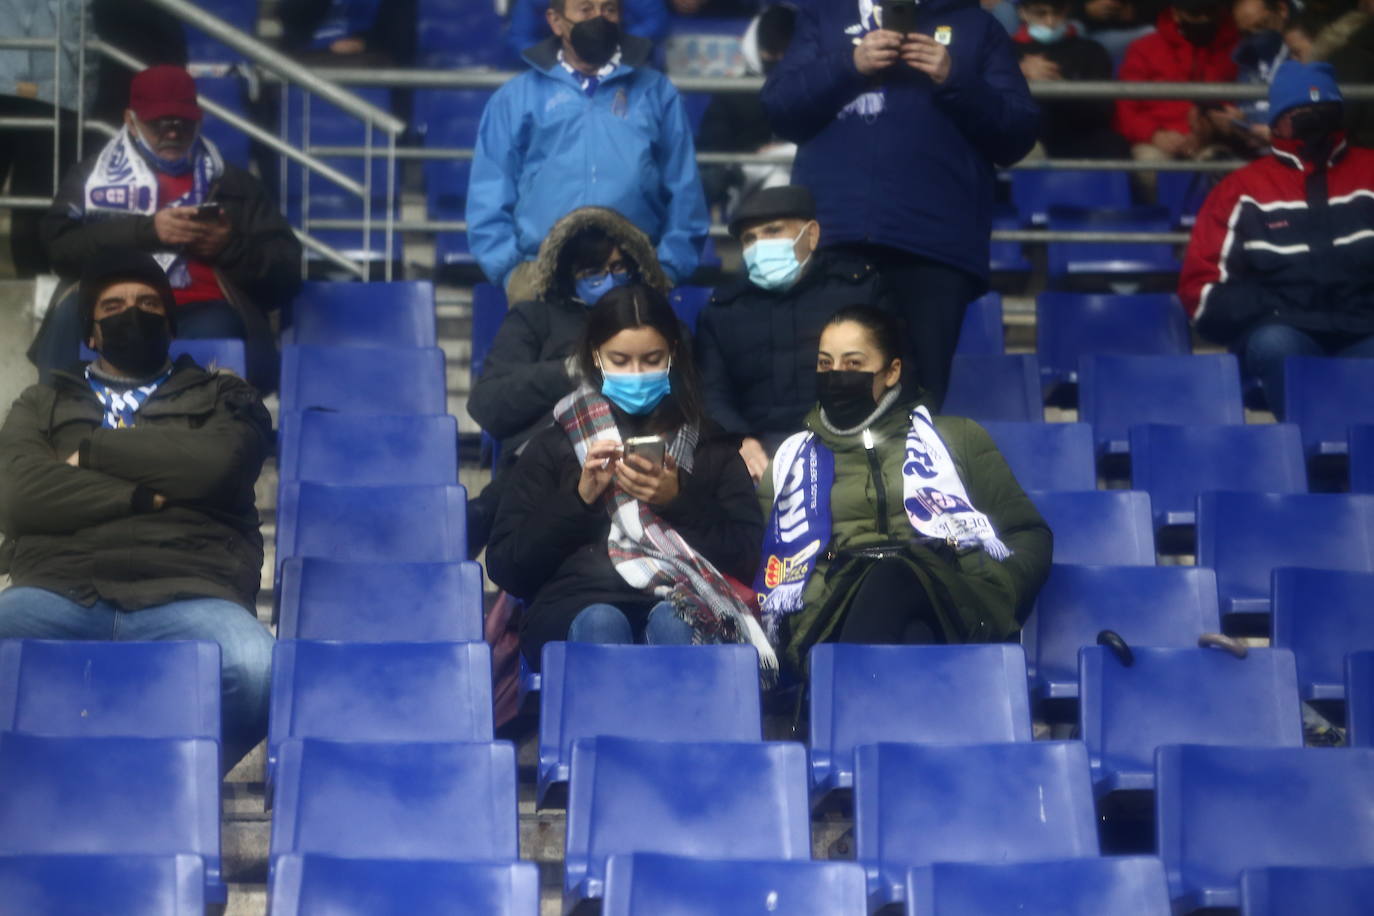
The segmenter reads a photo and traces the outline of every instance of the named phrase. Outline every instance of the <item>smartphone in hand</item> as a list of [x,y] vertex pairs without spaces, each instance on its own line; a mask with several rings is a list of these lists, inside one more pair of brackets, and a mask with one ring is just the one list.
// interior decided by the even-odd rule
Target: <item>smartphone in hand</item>
[[630,438],[624,441],[624,457],[635,455],[644,458],[654,465],[662,467],[665,461],[666,448],[664,440],[659,436],[654,435]]
[[222,207],[216,203],[202,203],[196,209],[193,219],[199,222],[216,222],[220,220],[223,212]]
[[916,32],[916,14],[917,6],[914,0],[881,0],[881,25],[883,29],[906,35]]

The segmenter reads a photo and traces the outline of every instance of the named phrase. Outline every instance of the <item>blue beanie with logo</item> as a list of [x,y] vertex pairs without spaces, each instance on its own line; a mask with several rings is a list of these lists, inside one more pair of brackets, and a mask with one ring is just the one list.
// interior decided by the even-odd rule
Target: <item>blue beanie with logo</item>
[[1330,64],[1324,62],[1305,64],[1289,59],[1281,64],[1274,76],[1269,90],[1269,121],[1271,125],[1286,111],[1299,106],[1323,103],[1342,103],[1343,99],[1336,81],[1334,70]]

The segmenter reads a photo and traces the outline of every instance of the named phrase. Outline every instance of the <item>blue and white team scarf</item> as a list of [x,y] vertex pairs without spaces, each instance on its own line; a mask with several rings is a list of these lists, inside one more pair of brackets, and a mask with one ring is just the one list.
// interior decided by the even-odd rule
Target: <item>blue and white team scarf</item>
[[160,385],[164,383],[172,372],[171,366],[156,378],[144,385],[125,389],[112,388],[93,374],[88,365],[85,372],[88,383],[105,411],[101,428],[116,429],[135,427],[135,416]]
[[[775,455],[772,468],[775,497],[763,544],[763,563],[754,586],[759,593],[765,628],[769,638],[775,641],[781,619],[802,609],[802,595],[818,558],[832,537],[830,494],[834,479],[834,453],[808,431],[788,438]],[[911,412],[903,472],[903,504],[912,527],[920,537],[944,542],[959,549],[979,547],[1000,562],[1012,553],[998,537],[989,519],[972,505],[953,460],[925,407],[918,407]]]
[[[131,214],[151,216],[158,210],[158,183],[153,168],[144,157],[126,125],[102,150],[85,184],[84,212],[75,215],[83,220]],[[223,174],[224,164],[218,149],[210,140],[198,135],[189,152],[193,180],[191,189],[181,197],[166,204],[164,208],[200,205],[206,201],[211,189]],[[186,289],[192,284],[183,253],[175,250],[153,251],[154,257],[167,274],[173,289]]]

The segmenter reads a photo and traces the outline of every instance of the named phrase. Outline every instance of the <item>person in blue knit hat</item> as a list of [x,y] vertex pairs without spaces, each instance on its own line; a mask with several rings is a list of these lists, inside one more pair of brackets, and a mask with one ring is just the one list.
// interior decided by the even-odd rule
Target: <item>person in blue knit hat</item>
[[1374,358],[1374,151],[1348,145],[1343,127],[1343,99],[1330,64],[1287,61],[1280,66],[1269,89],[1272,153],[1231,174],[1213,190],[1198,215],[1180,279],[1180,295],[1202,337],[1230,347],[1240,356],[1244,374],[1261,382],[1269,407],[1283,418],[1283,363],[1288,356],[1334,356]]

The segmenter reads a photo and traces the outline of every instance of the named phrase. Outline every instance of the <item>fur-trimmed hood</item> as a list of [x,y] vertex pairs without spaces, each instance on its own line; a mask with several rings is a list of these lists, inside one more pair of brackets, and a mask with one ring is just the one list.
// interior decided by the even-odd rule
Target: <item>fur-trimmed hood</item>
[[654,247],[646,235],[617,211],[606,207],[587,206],[573,210],[558,221],[541,244],[535,266],[533,289],[535,298],[546,299],[554,293],[554,279],[559,253],[576,234],[590,227],[597,227],[605,231],[638,266],[641,278],[647,284],[667,295],[673,285],[659,263]]

